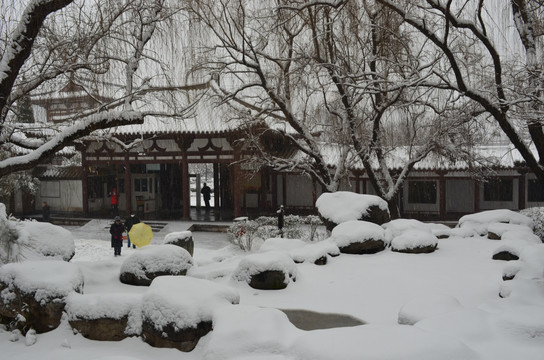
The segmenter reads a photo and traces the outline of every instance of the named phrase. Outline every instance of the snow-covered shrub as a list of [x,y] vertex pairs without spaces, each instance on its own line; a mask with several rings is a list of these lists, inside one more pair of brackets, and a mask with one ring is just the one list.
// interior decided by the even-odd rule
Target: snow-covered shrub
[[[271,238],[281,237],[282,233],[278,227],[278,221],[277,217],[260,216],[254,220],[238,221],[233,223],[227,231],[228,238],[233,243],[239,246],[242,250],[249,251],[253,246],[254,241],[257,239],[265,240]],[[308,241],[318,240],[326,235],[319,233],[318,228],[324,225],[318,216],[308,216],[286,215],[284,219],[283,238],[310,240]]]
[[533,230],[534,234],[540,238],[543,243],[544,241],[544,207],[534,207],[521,210],[520,213],[532,219],[534,227]]
[[17,224],[18,220],[10,216],[8,217],[6,213],[6,208],[4,204],[0,202],[0,265],[12,262],[18,261],[21,254],[21,245],[19,241],[19,232],[17,228]]
[[245,251],[250,251],[252,247],[256,232],[260,227],[258,222],[251,220],[246,220],[233,223],[227,230],[227,234],[229,241],[238,246]]

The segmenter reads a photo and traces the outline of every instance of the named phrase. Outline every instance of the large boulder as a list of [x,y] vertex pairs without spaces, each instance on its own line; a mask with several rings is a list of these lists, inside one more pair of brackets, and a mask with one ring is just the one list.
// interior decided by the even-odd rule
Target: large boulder
[[73,329],[86,338],[93,340],[106,341],[120,341],[130,335],[138,335],[141,331],[141,321],[140,312],[141,296],[134,294],[94,294],[84,295],[73,293],[67,297],[65,310],[69,323]]
[[154,347],[175,348],[185,352],[192,351],[197,344],[200,338],[213,329],[213,314],[218,308],[239,303],[239,294],[234,290],[223,285],[206,280],[187,277],[163,276],[154,280],[142,299],[142,336],[147,343]]
[[360,194],[344,191],[339,191],[334,193],[324,193],[316,200],[316,206],[320,217],[330,232],[337,225],[347,221],[358,220],[371,222],[380,225],[391,220],[387,202],[376,195]]
[[191,256],[193,256],[194,250],[194,243],[191,231],[184,231],[180,232],[173,232],[166,235],[164,239],[164,244],[170,244],[178,246],[183,248],[188,251]]
[[83,286],[83,276],[79,269],[76,265],[62,261],[47,260],[5,264],[0,269],[0,317],[3,323],[25,332],[32,328],[38,333],[42,333],[58,328],[65,305],[66,297],[73,292],[82,292]]
[[331,239],[338,247],[341,253],[352,254],[373,254],[384,250],[386,246],[385,235],[385,230],[380,226],[371,222],[352,220],[343,223],[335,227],[331,234]]
[[177,276],[186,275],[188,269],[194,265],[193,259],[187,250],[178,246],[169,244],[164,245],[148,246],[139,249],[124,261],[121,267],[120,281],[126,284],[141,286],[149,286],[154,279],[159,276],[170,275],[175,275]]
[[295,281],[296,277],[296,265],[290,256],[283,252],[279,251],[267,251],[267,252],[248,255],[241,260],[233,274],[233,279],[246,282],[252,287],[256,289],[267,290],[278,290],[286,288],[291,280]]

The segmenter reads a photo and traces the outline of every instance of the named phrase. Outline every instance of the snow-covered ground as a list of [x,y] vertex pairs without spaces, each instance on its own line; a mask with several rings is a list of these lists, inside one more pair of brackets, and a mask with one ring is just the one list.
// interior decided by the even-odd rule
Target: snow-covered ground
[[[213,316],[214,330],[201,339],[193,352],[184,353],[174,349],[153,348],[136,336],[117,342],[103,342],[88,340],[73,332],[65,320],[57,330],[35,336],[34,342],[0,329],[1,358],[10,360],[25,359],[58,360],[117,359],[259,359],[263,360],[304,359],[509,359],[544,360],[544,244],[526,243],[519,251],[521,259],[514,262],[491,260],[497,248],[504,245],[503,241],[490,240],[485,236],[462,237],[458,235],[438,241],[438,250],[430,254],[406,254],[393,252],[389,249],[373,255],[342,255],[328,259],[328,265],[320,266],[309,263],[297,264],[296,282],[291,282],[285,290],[267,291],[253,289],[243,282],[233,280],[232,274],[246,254],[228,242],[225,233],[194,232],[194,266],[189,272],[189,276],[211,280],[234,289],[239,295],[239,305],[230,305],[216,311]],[[120,267],[125,259],[139,250],[123,247],[121,257],[114,257],[110,244],[107,221],[94,220],[83,227],[66,227],[75,237],[75,255],[71,262],[79,267],[84,277],[84,294],[145,294],[148,288],[122,284],[119,280]],[[347,314],[360,319],[367,324],[354,327],[305,331],[295,328],[279,309],[303,309],[329,313]],[[187,230],[192,223],[170,222],[152,240],[151,246],[160,244],[168,233]],[[513,267],[515,262],[519,268],[518,274],[529,274],[526,278],[502,281],[504,270]],[[473,233],[469,230],[455,234]],[[259,253],[259,245],[252,252]]]

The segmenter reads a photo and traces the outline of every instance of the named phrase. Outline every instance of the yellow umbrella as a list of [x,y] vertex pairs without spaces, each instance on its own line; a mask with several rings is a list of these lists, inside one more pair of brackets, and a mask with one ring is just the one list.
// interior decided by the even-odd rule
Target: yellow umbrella
[[138,247],[140,247],[148,245],[153,237],[152,228],[148,225],[142,222],[134,224],[129,232],[130,242]]

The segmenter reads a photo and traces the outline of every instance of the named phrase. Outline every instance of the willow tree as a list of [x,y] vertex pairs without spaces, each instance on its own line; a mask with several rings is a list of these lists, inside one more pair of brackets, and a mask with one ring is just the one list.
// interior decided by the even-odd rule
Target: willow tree
[[[453,101],[452,92],[446,89],[431,89],[420,85],[432,72],[432,67],[437,60],[434,54],[426,54],[426,42],[411,38],[412,33],[403,24],[403,19],[393,11],[369,1],[306,2],[302,1],[276,1],[275,2],[238,1],[199,1],[193,3],[194,14],[214,34],[206,66],[220,73],[221,85],[218,90],[225,101],[233,105],[247,122],[264,124],[260,133],[249,136],[262,164],[281,170],[290,169],[309,174],[328,191],[337,191],[340,181],[347,178],[349,168],[363,166],[377,194],[389,202],[393,216],[398,215],[397,196],[403,182],[415,164],[434,152],[451,155],[454,150],[461,153],[462,143],[452,146],[451,138],[461,130],[472,115],[467,107],[461,108],[459,102]],[[276,148],[272,153],[263,139],[271,132],[298,150],[298,156],[282,157]],[[468,141],[472,135],[457,140]]]
[[441,53],[445,60],[434,72],[424,85],[437,89],[449,89],[474,104],[494,122],[522,156],[528,166],[540,180],[544,183],[544,137],[542,117],[543,96],[542,91],[544,63],[542,59],[544,27],[544,11],[541,0],[459,1],[413,0],[402,3],[388,0],[375,0],[399,15],[405,23],[427,39],[430,47]]
[[[17,0],[2,0],[3,19],[0,30],[0,178],[24,170],[30,169],[47,160],[57,152],[86,136],[100,135],[97,131],[122,125],[141,124],[146,116],[183,116],[183,110],[192,103],[179,97],[165,106],[159,102],[186,88],[185,76],[174,77],[169,68],[183,62],[166,51],[170,46],[171,35],[169,31],[174,18],[179,12],[179,4],[166,0],[102,0],[84,1],[62,0],[28,0],[22,4]],[[68,81],[72,81],[90,96],[95,96],[96,105],[70,114],[54,123],[20,124],[17,108],[30,96],[37,94],[51,94]],[[27,136],[29,130],[42,136]],[[165,95],[154,97],[158,93]]]

